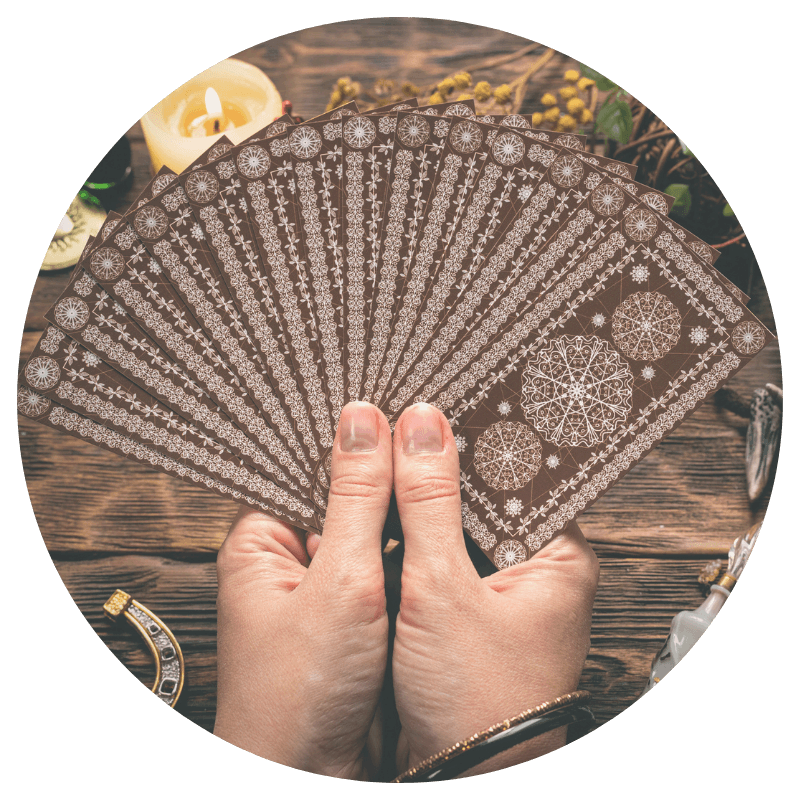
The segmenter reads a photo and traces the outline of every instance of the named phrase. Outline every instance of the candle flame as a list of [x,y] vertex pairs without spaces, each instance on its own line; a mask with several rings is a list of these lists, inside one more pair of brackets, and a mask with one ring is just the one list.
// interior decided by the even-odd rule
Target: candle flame
[[212,87],[208,87],[205,94],[205,104],[207,113],[209,118],[218,118],[222,116],[222,105],[218,94]]

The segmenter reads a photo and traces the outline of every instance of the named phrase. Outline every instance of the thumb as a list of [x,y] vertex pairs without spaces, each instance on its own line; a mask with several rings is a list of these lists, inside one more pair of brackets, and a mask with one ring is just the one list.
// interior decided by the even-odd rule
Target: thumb
[[478,577],[467,552],[462,529],[459,461],[453,433],[443,414],[433,406],[420,402],[406,410],[398,420],[394,434],[394,486],[405,546],[403,569],[404,589],[409,580],[414,581],[418,578],[432,586],[442,583],[453,585],[454,581],[478,582]]
[[307,582],[335,590],[364,578],[382,574],[381,536],[392,491],[392,467],[391,432],[385,416],[370,403],[359,402],[346,405],[342,411],[332,452],[331,479],[324,529],[308,570]]

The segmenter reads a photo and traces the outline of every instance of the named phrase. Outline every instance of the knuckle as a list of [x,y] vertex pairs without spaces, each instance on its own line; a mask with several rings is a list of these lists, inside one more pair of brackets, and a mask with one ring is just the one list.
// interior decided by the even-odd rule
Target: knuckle
[[328,497],[372,499],[388,495],[390,488],[389,483],[381,473],[364,468],[351,468],[346,471],[335,474],[332,478]]
[[428,503],[441,500],[460,499],[460,485],[458,480],[448,476],[434,473],[424,473],[414,475],[413,479],[405,483],[400,489],[403,502],[415,504],[420,503]]

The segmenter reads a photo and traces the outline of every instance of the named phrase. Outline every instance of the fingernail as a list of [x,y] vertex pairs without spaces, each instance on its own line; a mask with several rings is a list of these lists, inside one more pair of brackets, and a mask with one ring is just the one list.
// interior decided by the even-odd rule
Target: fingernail
[[374,407],[366,403],[350,403],[342,411],[339,424],[340,436],[340,446],[342,451],[352,453],[360,453],[371,452],[377,449],[379,440],[378,417]]
[[428,454],[442,452],[444,446],[439,414],[435,408],[425,403],[420,403],[411,408],[404,417],[402,429],[402,444],[404,453],[408,455]]

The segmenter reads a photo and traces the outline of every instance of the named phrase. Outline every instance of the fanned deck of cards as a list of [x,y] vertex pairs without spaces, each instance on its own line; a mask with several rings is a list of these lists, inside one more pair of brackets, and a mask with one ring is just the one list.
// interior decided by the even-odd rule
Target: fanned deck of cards
[[22,370],[17,404],[21,414],[314,532],[323,530],[333,441],[341,409],[348,401],[370,400],[393,421],[414,402],[432,402],[448,416],[461,457],[463,527],[498,569],[523,562],[630,469],[773,337],[745,306],[748,298],[712,267],[719,253],[667,218],[673,198],[635,182],[635,167],[585,152],[585,137],[534,130],[523,116],[477,117],[470,102],[424,107],[404,103],[361,114],[353,103],[297,126],[284,117],[237,147],[223,138],[180,176],[163,168],[125,215],[111,214],[97,238],[88,244],[63,294],[46,315],[50,324]]

